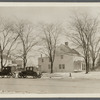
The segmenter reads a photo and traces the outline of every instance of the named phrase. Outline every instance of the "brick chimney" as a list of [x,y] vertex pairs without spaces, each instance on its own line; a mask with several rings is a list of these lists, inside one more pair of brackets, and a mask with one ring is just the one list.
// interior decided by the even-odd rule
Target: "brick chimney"
[[65,42],[65,45],[68,46],[68,42]]
[[42,59],[42,55],[41,53],[41,57]]

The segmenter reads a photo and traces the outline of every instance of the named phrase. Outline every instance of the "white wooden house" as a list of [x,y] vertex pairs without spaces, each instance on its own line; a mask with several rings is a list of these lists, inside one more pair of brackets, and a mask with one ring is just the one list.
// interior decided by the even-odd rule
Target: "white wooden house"
[[[61,44],[61,45],[57,47],[56,52],[54,64],[53,71],[56,72],[69,72],[78,71],[82,71],[83,64],[83,60],[79,53],[75,50],[70,48],[68,45],[68,42],[65,42],[65,44]],[[50,72],[51,67],[50,66],[50,61],[48,57],[44,57],[40,56],[42,57],[38,58],[38,62],[39,68],[41,72]]]

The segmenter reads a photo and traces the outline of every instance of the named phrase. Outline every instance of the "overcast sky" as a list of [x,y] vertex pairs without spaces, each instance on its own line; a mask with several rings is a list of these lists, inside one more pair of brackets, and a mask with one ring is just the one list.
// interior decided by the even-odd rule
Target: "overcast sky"
[[[68,20],[69,20],[71,15],[75,12],[85,12],[90,14],[94,16],[100,15],[100,7],[85,7],[81,6],[83,7],[0,7],[0,16],[9,18],[14,19],[18,18],[19,19],[26,19],[34,23],[43,22],[58,22],[66,24]],[[33,63],[36,63],[37,65],[37,58],[36,56],[34,60],[33,59],[29,60]],[[63,41],[60,42],[63,43],[67,40],[65,39],[63,39]]]
[[49,22],[59,21],[60,22],[67,20],[68,20],[68,19],[73,13],[74,12],[86,12],[91,14],[96,15],[100,13],[100,7],[0,7],[0,15],[5,17],[6,15],[6,17],[15,18],[27,19],[33,22],[33,23],[36,22],[42,21]]
[[[11,18],[14,19],[26,19],[32,22],[32,23],[36,23],[37,24],[39,22],[54,22],[52,23],[56,22],[63,23],[65,25],[67,25],[68,20],[69,22],[70,16],[72,16],[74,12],[82,12],[80,13],[84,12],[88,13],[94,16],[100,15],[100,7],[83,7],[85,6],[79,7],[69,7],[71,6],[67,7],[43,7],[39,6],[41,7],[0,7],[0,16],[5,17]],[[64,41],[62,41],[62,44],[65,40],[63,38]]]

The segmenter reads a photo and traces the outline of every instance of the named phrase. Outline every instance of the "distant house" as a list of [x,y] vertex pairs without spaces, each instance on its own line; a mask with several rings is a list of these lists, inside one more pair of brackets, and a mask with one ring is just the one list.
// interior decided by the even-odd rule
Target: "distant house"
[[[78,71],[82,71],[82,70],[84,66],[83,59],[78,52],[74,49],[72,49],[68,46],[68,42],[65,42],[65,44],[61,44],[61,45],[57,47],[56,52],[55,58],[53,71],[56,72],[69,72]],[[39,59],[38,57],[38,62],[39,68],[41,72],[50,72],[51,67],[50,66],[50,61],[48,57],[40,57]]]
[[[12,60],[10,56],[8,57],[5,55],[3,55],[3,66],[5,63],[5,66],[8,66],[12,64]],[[1,62],[1,57],[0,59],[0,64]],[[1,68],[1,63],[0,65],[0,70]]]
[[14,60],[13,59],[12,64],[16,64],[16,67],[19,68],[23,68],[23,61],[21,60]]

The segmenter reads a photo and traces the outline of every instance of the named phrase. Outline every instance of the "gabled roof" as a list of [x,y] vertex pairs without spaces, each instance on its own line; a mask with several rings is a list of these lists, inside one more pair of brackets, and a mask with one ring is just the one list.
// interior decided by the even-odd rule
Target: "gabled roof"
[[77,56],[81,55],[74,49],[72,49],[67,45],[61,44],[61,45],[57,47],[56,51],[56,55],[62,55],[60,54],[67,55],[79,55]]
[[80,55],[79,52],[74,49],[71,49],[71,52],[74,54]]

